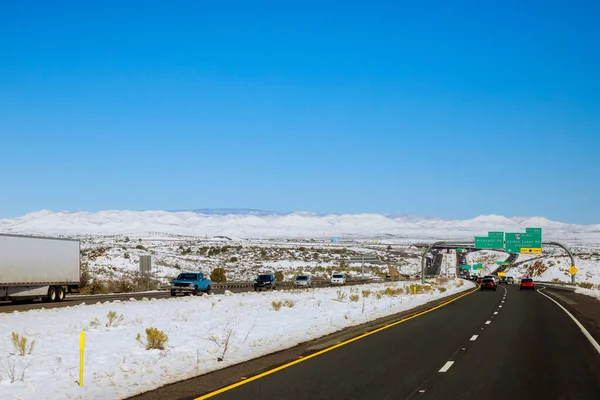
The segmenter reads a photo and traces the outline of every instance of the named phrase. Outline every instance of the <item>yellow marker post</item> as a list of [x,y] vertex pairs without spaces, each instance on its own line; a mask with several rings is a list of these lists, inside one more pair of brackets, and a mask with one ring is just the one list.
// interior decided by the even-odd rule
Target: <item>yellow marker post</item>
[[81,330],[80,335],[80,360],[79,381],[79,386],[83,386],[83,381],[84,361],[84,357],[85,337],[85,332]]
[[415,285],[413,287],[414,295],[416,298],[417,290],[417,286]]

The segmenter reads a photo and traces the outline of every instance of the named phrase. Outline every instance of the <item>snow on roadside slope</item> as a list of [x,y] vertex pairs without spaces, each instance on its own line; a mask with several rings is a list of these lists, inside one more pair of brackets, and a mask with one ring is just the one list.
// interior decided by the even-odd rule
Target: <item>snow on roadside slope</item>
[[[96,304],[0,315],[0,390],[3,398],[26,400],[31,399],[121,399],[177,381],[189,378],[299,344],[345,328],[406,310],[433,300],[459,292],[474,284],[456,279],[426,293],[409,296],[410,288],[398,296],[376,296],[375,292],[391,288],[407,289],[411,282],[383,283],[349,287],[316,289],[307,291],[284,291],[203,296]],[[167,332],[169,341],[165,350],[145,350],[136,340],[136,336],[151,326]],[[31,356],[23,357],[9,356],[14,350],[10,341],[11,332],[18,332],[38,342]],[[80,330],[86,331],[85,375],[83,387],[78,387],[78,343]],[[29,361],[24,380],[11,383],[7,376],[7,366],[12,359],[19,374]],[[124,315],[124,321],[113,327],[105,327],[109,310]],[[272,308],[272,301],[286,301],[295,302],[292,308],[283,306],[278,312]],[[221,357],[228,332],[232,333],[223,363],[216,360]],[[360,295],[360,300],[353,302],[349,300],[351,295]],[[369,289],[373,292],[364,299],[362,291]],[[338,291],[345,294],[345,299],[338,301]],[[101,322],[98,326],[89,323],[95,319]]]

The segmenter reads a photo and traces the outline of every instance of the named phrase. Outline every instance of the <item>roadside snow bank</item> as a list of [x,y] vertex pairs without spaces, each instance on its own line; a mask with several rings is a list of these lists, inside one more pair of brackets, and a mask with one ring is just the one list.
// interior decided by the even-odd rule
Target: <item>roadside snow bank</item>
[[[454,294],[474,285],[470,282],[453,279],[436,282],[427,288],[420,287],[417,295],[413,296],[410,282],[382,283],[340,288],[217,295],[94,304],[0,315],[0,391],[3,399],[121,399],[171,383],[222,368],[305,342],[351,326],[410,309],[430,301]],[[152,327],[163,331],[169,336],[165,350],[147,350],[136,338],[139,333],[144,340],[146,329]],[[12,331],[37,342],[30,356],[17,356],[11,341]],[[84,387],[77,386],[79,370],[79,331],[86,331]],[[106,316],[112,311],[117,312],[111,327]]]

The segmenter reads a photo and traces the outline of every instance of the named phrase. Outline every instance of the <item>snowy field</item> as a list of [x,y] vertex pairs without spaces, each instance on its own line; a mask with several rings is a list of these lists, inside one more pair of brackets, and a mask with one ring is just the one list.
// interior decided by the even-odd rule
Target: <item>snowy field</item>
[[578,225],[552,221],[542,217],[508,217],[497,215],[485,215],[466,220],[454,220],[409,216],[393,216],[374,214],[336,214],[322,215],[305,212],[285,214],[270,213],[229,214],[225,215],[194,212],[143,211],[113,210],[93,212],[55,212],[43,210],[15,218],[0,220],[0,232],[71,236],[128,234],[136,236],[166,238],[172,235],[187,235],[197,237],[225,236],[233,240],[252,238],[325,238],[338,237],[342,239],[357,238],[376,238],[397,243],[438,239],[473,239],[473,236],[485,234],[489,231],[524,232],[526,227],[541,227],[544,231],[544,239],[564,241],[570,245],[600,243],[600,225]]
[[[458,279],[438,280],[413,297],[410,282],[394,282],[338,288],[217,295],[108,303],[0,314],[0,398],[13,400],[54,399],[120,399],[299,344],[345,328],[406,310],[433,300],[459,292],[475,285]],[[164,350],[148,350],[135,338],[139,333],[144,341],[145,328],[158,328],[169,336]],[[18,356],[11,342],[12,331],[37,342],[30,355]],[[83,388],[78,386],[79,336],[80,331],[86,331],[85,372]],[[116,312],[117,319],[109,327],[107,315],[112,311]]]

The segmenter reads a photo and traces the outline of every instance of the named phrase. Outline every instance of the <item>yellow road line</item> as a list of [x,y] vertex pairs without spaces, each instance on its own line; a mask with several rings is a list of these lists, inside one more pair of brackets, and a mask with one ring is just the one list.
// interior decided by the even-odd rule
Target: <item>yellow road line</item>
[[473,290],[426,310],[402,319],[369,332],[363,334],[351,339],[342,342],[317,352],[303,357],[267,371],[246,379],[209,393],[193,400],[202,400],[210,398],[238,387],[259,379],[313,358],[348,344],[405,322],[438,309],[477,291],[478,287]]

